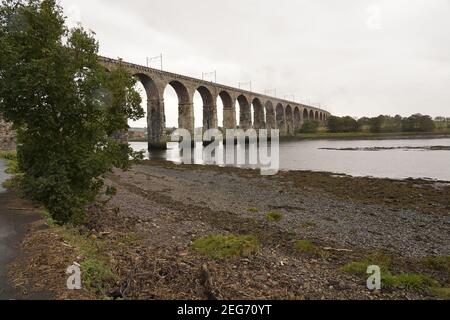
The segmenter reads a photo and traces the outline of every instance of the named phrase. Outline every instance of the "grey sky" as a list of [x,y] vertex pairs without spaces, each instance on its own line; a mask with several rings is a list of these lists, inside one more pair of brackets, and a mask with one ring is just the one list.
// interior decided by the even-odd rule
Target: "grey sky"
[[[234,86],[240,81],[252,80],[254,91],[276,88],[279,96],[295,94],[296,100],[309,100],[326,105],[328,110],[336,115],[371,116],[380,114],[405,115],[420,112],[435,116],[442,115],[450,116],[450,0],[444,0],[276,0],[188,0],[149,0],[61,0],[71,24],[79,20],[84,26],[95,31],[101,45],[101,54],[145,65],[146,56],[155,56],[163,52],[165,70],[201,78],[202,72],[218,70],[218,82]],[[166,100],[168,123],[176,122],[176,98],[168,91]]]

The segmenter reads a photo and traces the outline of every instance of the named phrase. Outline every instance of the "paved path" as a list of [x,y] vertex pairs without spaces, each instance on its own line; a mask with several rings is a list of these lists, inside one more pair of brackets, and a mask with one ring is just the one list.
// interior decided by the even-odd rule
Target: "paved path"
[[16,211],[12,210],[10,206],[14,200],[18,199],[11,193],[4,189],[1,185],[9,176],[4,173],[5,167],[5,162],[0,159],[0,300],[14,299],[19,298],[18,292],[17,292],[8,284],[7,277],[7,266],[14,261],[20,253],[18,249],[26,233],[28,224],[40,218],[35,213],[29,212]]

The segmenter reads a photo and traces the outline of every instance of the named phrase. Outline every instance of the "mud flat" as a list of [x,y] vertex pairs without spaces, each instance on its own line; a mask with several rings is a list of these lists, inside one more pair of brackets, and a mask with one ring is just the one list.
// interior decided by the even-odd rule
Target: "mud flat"
[[[261,177],[259,171],[203,166],[180,166],[167,162],[147,161],[126,172],[116,171],[108,177],[108,184],[117,188],[117,194],[90,208],[88,221],[77,230],[93,241],[100,241],[103,252],[107,255],[116,276],[108,285],[109,290],[98,290],[97,296],[121,297],[128,299],[419,299],[436,298],[426,280],[433,278],[433,286],[446,288],[450,285],[448,263],[450,252],[450,187],[447,183],[421,180],[407,180],[401,181],[340,176],[324,173],[302,172],[284,172],[272,177]],[[61,251],[65,247],[66,265],[78,258],[76,254],[66,254],[69,249],[62,238],[48,236],[52,231],[38,227],[28,236],[26,249],[32,257],[39,253],[41,269],[49,271],[42,278],[53,283],[61,283],[60,289],[54,288],[57,297],[64,297],[64,272],[52,270],[52,260],[57,259],[63,267]],[[374,292],[366,290],[366,277],[347,271],[345,267],[375,254],[384,255],[381,263],[389,265],[389,272],[396,275],[416,275],[414,284],[406,283]],[[223,259],[213,258],[193,248],[197,240],[212,235],[252,236],[258,241],[258,249],[250,254]],[[439,258],[439,266],[429,262]],[[35,278],[36,284],[42,280]]]

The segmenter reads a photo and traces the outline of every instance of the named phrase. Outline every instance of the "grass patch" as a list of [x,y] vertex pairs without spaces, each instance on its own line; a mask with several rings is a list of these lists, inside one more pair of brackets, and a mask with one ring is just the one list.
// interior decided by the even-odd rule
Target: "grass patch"
[[450,300],[450,289],[449,287],[443,288],[436,288],[436,287],[430,289],[431,294],[436,297],[445,300]]
[[403,289],[415,291],[436,290],[440,290],[438,281],[429,276],[424,274],[408,273],[401,273],[397,275],[392,274],[389,269],[392,262],[390,257],[386,254],[382,252],[377,252],[370,255],[359,261],[352,262],[342,267],[342,271],[360,276],[363,278],[367,277],[367,270],[368,266],[373,265],[379,266],[381,270],[382,286],[391,289]]
[[108,196],[112,197],[116,195],[117,195],[117,188],[113,186],[107,186],[105,191],[105,195]]
[[387,273],[391,264],[391,259],[388,255],[383,252],[376,252],[372,254],[359,261],[352,262],[342,267],[342,271],[353,274],[364,276],[367,274],[367,270],[368,266],[375,265],[379,266],[382,272],[383,273]]
[[311,253],[315,252],[317,248],[311,241],[307,240],[300,240],[295,242],[295,249],[300,252],[307,253]]
[[315,245],[312,241],[308,240],[299,240],[295,242],[294,247],[296,251],[310,256],[322,258],[328,258],[330,255],[330,253]]
[[143,237],[133,232],[132,232],[122,235],[118,238],[118,242],[125,245],[131,245],[136,243],[142,240],[143,238]]
[[16,151],[0,151],[0,158],[7,160],[17,160],[17,155]]
[[314,222],[305,222],[303,223],[299,226],[303,229],[309,229],[313,228],[317,226]]
[[260,211],[256,208],[248,208],[247,211],[251,213],[257,213]]
[[218,235],[211,235],[196,240],[193,244],[193,249],[214,259],[222,259],[243,256],[249,256],[259,251],[259,242],[255,236]]
[[266,218],[268,221],[277,222],[282,220],[283,216],[281,213],[271,212],[269,212],[266,216]]
[[0,158],[7,160],[6,163],[6,168],[5,172],[9,174],[16,174],[20,172],[18,167],[17,154],[15,151],[0,151]]
[[20,178],[17,177],[19,176],[13,176],[2,183],[2,186],[6,189],[10,190],[14,190],[18,192],[19,193],[20,182]]
[[435,270],[440,271],[450,272],[450,256],[438,256],[434,257],[429,257],[425,259],[424,260],[424,265],[431,269]]
[[307,240],[299,240],[295,242],[294,247],[296,251],[305,254],[313,256],[317,256],[320,257],[325,258],[329,256],[329,253],[323,250],[312,242],[313,241]]
[[67,226],[59,226],[51,216],[48,211],[44,211],[43,216],[47,223],[54,231],[60,235],[62,239],[74,249],[76,253],[81,259],[80,263],[82,275],[82,283],[83,287],[98,293],[104,293],[109,284],[115,280],[115,276],[110,265],[111,265],[109,257],[104,253],[108,251],[106,242],[98,239],[89,238],[85,235],[81,234],[77,229]]
[[84,259],[80,266],[81,266],[82,276],[83,285],[96,290],[99,292],[102,292],[106,282],[114,281],[115,277],[112,271],[107,262],[94,256]]
[[433,287],[437,287],[439,285],[436,280],[426,275],[420,274],[413,274],[405,273],[397,275],[392,275],[388,273],[383,276],[382,273],[382,284],[387,287],[393,289],[405,289],[418,291],[422,291]]

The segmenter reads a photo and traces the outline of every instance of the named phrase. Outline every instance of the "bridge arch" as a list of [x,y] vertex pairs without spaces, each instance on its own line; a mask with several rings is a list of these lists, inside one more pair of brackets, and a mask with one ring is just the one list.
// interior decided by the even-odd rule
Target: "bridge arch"
[[165,109],[163,97],[163,87],[158,86],[152,78],[146,74],[142,73],[137,73],[132,76],[137,78],[143,86],[147,97],[147,117],[148,147],[149,149],[154,147],[159,148],[165,148],[166,125],[165,122]]
[[276,117],[275,110],[273,104],[269,99],[265,104],[266,118],[266,128],[269,129],[276,129]]
[[311,110],[309,112],[309,121],[314,121],[314,112],[315,111]]
[[242,94],[237,97],[237,101],[239,112],[239,127],[242,129],[250,129],[252,126],[252,122],[251,105],[248,98]]
[[170,86],[175,92],[178,99],[178,128],[188,130],[193,136],[195,124],[194,119],[193,96],[188,90],[184,84],[177,80],[173,80],[164,85],[164,92]]
[[303,122],[305,122],[309,120],[309,114],[307,109],[305,107],[303,110]]
[[301,123],[302,121],[301,116],[300,109],[297,105],[294,110],[294,132],[300,129],[301,127]]
[[287,134],[293,134],[294,130],[294,121],[293,110],[291,106],[289,105],[288,104],[285,110],[286,124],[286,130]]
[[319,114],[317,110],[315,113],[315,120],[319,120]]
[[266,127],[265,120],[265,111],[261,101],[259,98],[254,98],[252,102],[254,114],[254,118],[253,126],[254,124],[254,129],[263,129]]
[[218,128],[217,119],[217,105],[214,100],[213,96],[211,92],[208,88],[204,86],[199,86],[196,91],[200,94],[203,104],[203,130],[214,129]]
[[236,128],[236,123],[235,106],[233,106],[233,99],[231,95],[226,91],[222,91],[218,94],[218,98],[219,100],[219,97],[222,102],[223,106],[223,125],[224,129],[232,129]]
[[281,130],[280,131],[280,134],[284,134],[286,132],[286,128],[285,119],[284,109],[281,103],[278,103],[276,107],[276,121],[277,129]]

